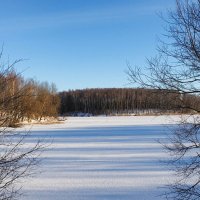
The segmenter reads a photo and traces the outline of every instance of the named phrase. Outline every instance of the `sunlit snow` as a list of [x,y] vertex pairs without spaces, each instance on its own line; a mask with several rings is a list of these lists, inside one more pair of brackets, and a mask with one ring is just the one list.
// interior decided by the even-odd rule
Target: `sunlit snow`
[[[31,137],[27,140],[27,145],[31,145],[39,138],[44,139],[49,145],[41,155],[42,161],[36,176],[27,180],[23,184],[23,191],[25,195],[19,198],[25,200],[67,200],[95,200],[99,199],[148,200],[159,200],[164,199],[161,195],[164,191],[163,186],[170,181],[170,173],[167,166],[160,161],[167,159],[167,154],[163,151],[162,146],[158,143],[158,139],[166,138],[166,132],[169,131],[166,124],[176,123],[177,117],[171,118],[166,116],[158,117],[147,117],[99,117],[69,118],[63,124],[41,125],[34,125],[31,129]],[[30,126],[25,126],[26,130],[29,130]],[[19,131],[25,130],[23,126]]]

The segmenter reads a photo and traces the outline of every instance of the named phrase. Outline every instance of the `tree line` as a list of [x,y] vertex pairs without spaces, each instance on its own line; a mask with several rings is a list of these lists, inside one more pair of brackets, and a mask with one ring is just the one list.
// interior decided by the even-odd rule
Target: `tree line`
[[56,87],[54,84],[50,84],[46,82],[39,82],[33,79],[29,79],[27,80],[19,74],[12,68],[8,68],[6,69],[2,69],[0,73],[0,121],[3,126],[13,126],[22,121],[27,120],[25,121],[36,120],[40,120],[47,117],[53,117],[57,116],[58,112],[59,104],[59,98],[57,94]]
[[[178,92],[170,92],[167,90],[145,89],[143,88],[112,88],[102,89],[98,89],[91,89],[75,90],[71,90],[59,93],[60,99],[61,100],[60,113],[61,115],[68,114],[73,114],[76,112],[90,113],[95,115],[100,114],[128,114],[132,113],[139,114],[150,114],[162,112],[182,112],[184,104],[186,109],[188,107],[192,104],[197,105],[195,102],[200,100],[193,95],[183,95]],[[184,112],[188,111],[184,108]]]

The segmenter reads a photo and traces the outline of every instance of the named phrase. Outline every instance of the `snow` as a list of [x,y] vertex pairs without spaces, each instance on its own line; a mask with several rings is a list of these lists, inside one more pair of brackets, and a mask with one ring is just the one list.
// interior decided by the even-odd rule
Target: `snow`
[[30,178],[23,183],[23,191],[25,195],[19,198],[23,200],[67,200],[65,199],[76,200],[120,199],[127,200],[161,200],[165,198],[161,196],[164,190],[162,187],[170,181],[172,177],[167,167],[160,161],[168,158],[161,146],[156,140],[165,138],[168,131],[167,124],[176,124],[179,118],[178,116],[132,116],[130,117],[70,117],[64,123],[48,125],[39,125],[25,126],[17,130],[21,132],[31,128],[31,135],[26,145],[32,145],[39,138],[44,139],[47,144],[51,143],[41,155],[42,162],[38,171],[41,172],[34,177]]

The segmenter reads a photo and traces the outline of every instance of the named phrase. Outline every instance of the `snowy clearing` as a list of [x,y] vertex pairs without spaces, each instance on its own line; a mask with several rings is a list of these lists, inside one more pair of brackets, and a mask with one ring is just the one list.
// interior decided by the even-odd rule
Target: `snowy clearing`
[[[154,116],[136,117],[131,117],[104,117],[70,118],[62,124],[42,125],[33,125],[31,128],[31,136],[27,141],[27,145],[32,145],[37,138],[44,138],[47,143],[51,141],[53,142],[45,151],[42,155],[42,162],[40,166],[39,173],[34,177],[27,180],[23,185],[23,191],[26,195],[19,198],[25,200],[67,200],[65,199],[74,200],[121,199],[130,200],[160,200],[165,199],[159,195],[164,191],[162,187],[170,181],[170,173],[165,165],[163,165],[160,161],[168,157],[157,140],[164,138],[167,131],[169,131],[166,124],[175,124],[178,120],[179,116],[162,116],[158,117]],[[29,130],[31,126],[26,126],[17,130],[20,131]]]

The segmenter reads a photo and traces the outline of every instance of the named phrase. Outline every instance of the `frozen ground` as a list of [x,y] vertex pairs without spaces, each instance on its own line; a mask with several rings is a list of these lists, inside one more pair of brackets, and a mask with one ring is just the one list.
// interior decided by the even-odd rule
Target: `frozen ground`
[[[159,200],[163,199],[160,195],[163,191],[162,186],[168,182],[170,178],[170,174],[166,166],[162,165],[160,161],[167,157],[157,140],[165,137],[165,133],[169,130],[161,124],[175,123],[178,117],[170,117],[163,116],[161,117],[101,117],[79,118],[70,118],[62,124],[44,125],[34,125],[31,129],[32,135],[30,139],[27,143],[30,145],[38,138],[45,138],[46,142],[53,141],[51,145],[42,155],[42,162],[40,168],[41,173],[25,182],[23,189],[26,195],[19,199],[26,200],[101,200],[105,200],[109,199],[114,200]],[[30,128],[26,126],[27,131]]]

